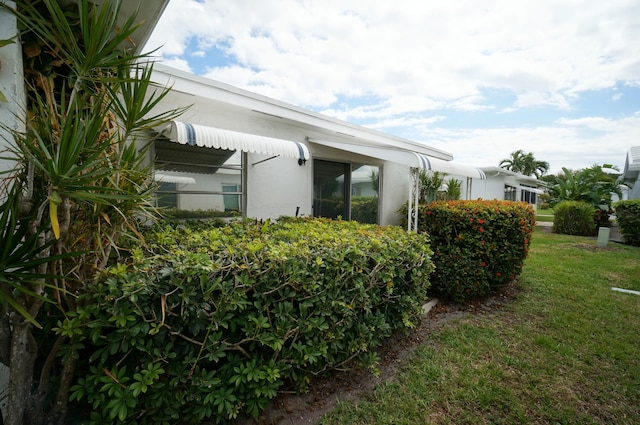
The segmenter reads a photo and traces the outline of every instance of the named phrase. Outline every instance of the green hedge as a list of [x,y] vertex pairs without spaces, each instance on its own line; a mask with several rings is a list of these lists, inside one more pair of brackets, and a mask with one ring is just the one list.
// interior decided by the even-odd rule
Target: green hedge
[[426,204],[419,207],[419,231],[425,232],[430,236],[436,269],[430,278],[433,290],[444,297],[459,301],[483,296],[512,281],[521,271],[527,254],[535,224],[535,212],[529,204],[517,202],[480,201],[449,201]]
[[617,221],[621,232],[624,236],[625,243],[635,246],[640,246],[640,199],[621,201],[614,204]]
[[[351,208],[351,219],[360,223],[375,224],[378,222],[378,207],[379,201],[378,197],[354,197],[351,198],[350,206]],[[322,217],[338,217],[343,218],[344,208],[344,200],[341,198],[325,198],[316,201],[316,206],[317,210]]]
[[209,417],[223,423],[243,412],[256,416],[284,385],[305,388],[311,377],[328,370],[366,366],[374,368],[378,359],[373,349],[396,330],[405,330],[416,324],[429,286],[428,275],[434,270],[427,237],[399,229],[317,219],[286,219],[275,224],[243,222],[219,228],[162,227],[147,237],[146,247],[135,247],[128,262],[108,268],[103,280],[80,304],[85,305],[58,322],[57,331],[76,335],[84,346],[78,365],[78,380],[72,388],[73,409],[93,423],[197,423]]
[[588,203],[577,201],[564,201],[554,206],[554,219],[552,231],[555,233],[559,233],[571,235],[588,236],[592,236],[596,234],[596,211],[594,207]]

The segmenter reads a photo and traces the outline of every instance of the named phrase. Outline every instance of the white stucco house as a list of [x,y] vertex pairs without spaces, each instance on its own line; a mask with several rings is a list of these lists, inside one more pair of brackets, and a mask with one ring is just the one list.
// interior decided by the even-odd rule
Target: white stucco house
[[178,208],[226,211],[262,219],[295,215],[335,217],[382,224],[397,224],[401,218],[397,211],[412,196],[415,183],[412,170],[421,169],[442,171],[465,182],[465,196],[471,196],[472,179],[480,181],[485,175],[482,170],[453,163],[450,153],[410,140],[394,136],[336,119],[206,78],[157,64],[154,69],[154,80],[160,85],[172,86],[172,91],[157,109],[193,105],[180,119],[150,135],[156,180],[162,181],[159,199],[160,205]]
[[522,174],[499,167],[482,167],[481,169],[485,175],[485,179],[481,181],[474,181],[471,191],[472,199],[492,199],[525,202],[530,204],[537,209],[538,196],[544,192],[544,182],[539,180],[534,176],[526,176]]
[[630,148],[626,156],[623,172],[619,178],[619,182],[627,187],[626,196],[622,199],[640,199],[640,146],[636,146]]

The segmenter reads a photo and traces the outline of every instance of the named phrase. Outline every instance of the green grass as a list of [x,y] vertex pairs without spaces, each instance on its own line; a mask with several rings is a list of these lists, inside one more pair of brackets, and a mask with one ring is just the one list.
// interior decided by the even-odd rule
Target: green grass
[[536,212],[536,221],[541,222],[553,222],[554,217],[554,213],[552,209],[538,209]]
[[640,291],[640,249],[616,244],[603,249],[596,248],[594,239],[546,233],[537,229],[520,281],[521,289],[515,301],[489,314],[469,315],[448,323],[429,335],[428,342],[419,347],[394,380],[380,386],[364,400],[342,403],[321,421],[325,424],[640,424],[640,296],[611,291],[612,286]]

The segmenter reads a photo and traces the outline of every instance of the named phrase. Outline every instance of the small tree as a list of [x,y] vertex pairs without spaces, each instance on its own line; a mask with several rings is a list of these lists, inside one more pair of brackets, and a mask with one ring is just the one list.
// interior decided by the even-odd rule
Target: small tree
[[438,171],[426,170],[420,170],[419,175],[419,182],[420,186],[419,201],[421,203],[429,203],[437,200],[437,195],[443,186],[446,174]]
[[525,153],[523,150],[518,150],[511,153],[509,158],[501,160],[498,166],[528,176],[535,175],[538,179],[545,174],[549,169],[549,163],[545,161],[540,161],[536,160],[532,152]]
[[606,226],[609,222],[609,215],[612,211],[612,194],[617,194],[620,199],[622,197],[622,193],[616,181],[616,177],[603,171],[603,166],[596,164],[591,167],[585,168],[577,171],[573,171],[563,167],[562,172],[552,178],[548,178],[549,186],[550,204],[552,208],[557,204],[563,201],[575,201],[584,202],[594,207],[595,211],[595,215],[594,220],[597,226]]
[[446,183],[446,191],[444,192],[444,196],[445,200],[459,200],[461,196],[461,191],[462,183],[460,180],[451,178]]
[[[152,67],[147,54],[136,55],[130,37],[137,27],[135,15],[120,23],[120,1],[106,1],[96,8],[86,0],[80,0],[68,9],[63,9],[56,0],[44,0],[37,2],[19,2],[17,11],[0,2],[3,10],[15,14],[24,30],[22,34],[26,83],[28,90],[26,133],[13,132],[16,163],[12,175],[3,178],[13,190],[3,206],[3,216],[10,222],[20,223],[10,237],[27,266],[9,286],[2,278],[2,298],[5,302],[0,307],[0,360],[11,365],[7,422],[13,424],[62,423],[66,414],[69,389],[73,376],[77,350],[83,342],[77,337],[84,322],[76,297],[93,283],[97,272],[103,269],[118,248],[120,238],[125,234],[138,235],[136,218],[152,213],[149,200],[153,188],[149,169],[145,166],[146,152],[136,147],[136,139],[145,131],[179,115],[181,108],[154,115],[152,111],[169,91],[154,85],[151,80]],[[46,299],[66,315],[44,340],[35,340],[31,331]],[[15,268],[3,266],[3,278],[8,270],[16,273]]]

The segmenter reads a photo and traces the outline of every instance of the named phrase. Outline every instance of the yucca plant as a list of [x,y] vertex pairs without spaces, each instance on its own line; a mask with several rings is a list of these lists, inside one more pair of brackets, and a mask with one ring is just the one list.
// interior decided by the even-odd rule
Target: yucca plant
[[[145,160],[146,152],[137,148],[136,140],[141,134],[179,115],[183,108],[153,114],[169,90],[153,84],[150,54],[138,54],[130,38],[137,27],[135,15],[119,23],[120,1],[105,1],[98,7],[85,0],[64,9],[56,0],[19,2],[17,11],[0,2],[3,10],[15,14],[21,26],[27,93],[26,133],[13,132],[14,173],[3,178],[14,190],[9,212],[3,210],[4,237],[12,242],[9,259],[22,261],[20,268],[3,264],[3,273],[20,271],[30,280],[2,279],[2,321],[7,322],[0,334],[1,360],[8,361],[11,369],[8,407],[4,419],[11,424],[63,423],[66,414],[69,388],[72,383],[79,330],[86,323],[73,312],[79,309],[76,296],[84,292],[118,249],[119,240],[126,235],[139,236],[137,218],[152,214],[150,195],[154,188]],[[65,317],[57,327],[49,328],[48,342],[35,341],[32,333],[45,298]]]

